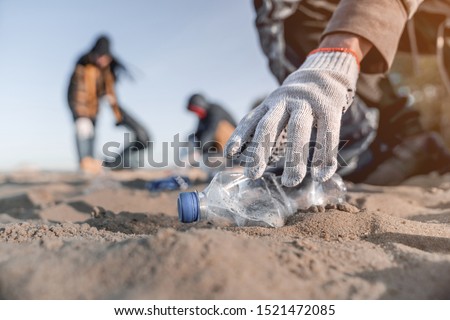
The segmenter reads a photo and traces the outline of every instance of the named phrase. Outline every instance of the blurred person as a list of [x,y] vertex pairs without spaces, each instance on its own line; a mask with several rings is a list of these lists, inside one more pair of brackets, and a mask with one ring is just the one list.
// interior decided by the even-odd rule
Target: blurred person
[[220,105],[209,101],[201,94],[196,93],[192,95],[188,100],[187,106],[187,110],[195,114],[198,119],[198,123],[196,131],[188,137],[190,144],[199,144],[199,148],[195,148],[201,153],[202,158],[213,156],[219,157],[223,155],[223,149],[227,141],[236,127],[236,123],[232,116]]
[[[448,24],[447,19],[450,15],[450,1],[335,0],[254,0],[256,23],[262,49],[268,59],[270,70],[281,85],[242,120],[225,147],[226,154],[230,157],[246,152],[245,147],[251,143],[254,147],[249,156],[254,160],[247,163],[245,174],[251,178],[259,178],[271,163],[279,161],[279,156],[283,155],[282,183],[289,187],[298,185],[309,171],[315,180],[324,181],[330,178],[341,164],[340,173],[348,180],[378,184],[396,184],[413,175],[434,171],[447,172],[450,161],[450,154],[439,135],[433,132],[425,132],[420,123],[419,114],[411,105],[410,100],[397,94],[390,81],[384,74],[388,71],[398,50],[412,52],[415,57],[420,54],[437,54],[445,79],[450,59],[449,41],[444,41]],[[311,156],[310,147],[315,151]]]
[[119,105],[115,89],[115,85],[120,73],[127,72],[123,64],[110,52],[110,39],[103,35],[98,37],[94,45],[90,51],[80,57],[71,76],[68,92],[68,102],[75,124],[76,142],[79,160],[79,168],[83,171],[89,173],[99,173],[102,169],[100,161],[94,158],[95,125],[98,113],[100,100],[104,97],[108,100],[113,112],[116,122],[116,126],[125,126],[134,136],[134,140],[125,144],[121,153],[111,161],[104,161],[104,166],[112,168],[130,168],[137,151],[145,149],[148,145],[149,135],[146,129]]

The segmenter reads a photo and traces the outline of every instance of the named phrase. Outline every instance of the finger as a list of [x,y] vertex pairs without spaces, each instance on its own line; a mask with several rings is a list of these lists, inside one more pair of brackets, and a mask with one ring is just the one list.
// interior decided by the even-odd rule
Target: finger
[[290,115],[286,112],[285,101],[281,101],[277,106],[271,108],[258,124],[256,128],[255,133],[250,146],[246,150],[246,156],[251,159],[246,162],[245,175],[252,179],[256,179],[260,177],[266,168],[268,162],[271,154],[272,148],[278,136],[287,124]]
[[314,150],[313,159],[311,166],[311,174],[314,180],[321,182],[328,180],[334,174],[337,169],[337,155],[339,140],[341,115],[340,113],[338,114],[333,114],[328,117],[323,116],[317,120],[317,134],[316,145]]
[[249,113],[241,120],[226,144],[224,149],[226,157],[231,157],[240,151],[244,144],[250,140],[251,136],[254,132],[259,122],[264,116],[267,112],[267,107],[262,104],[256,108]]
[[285,127],[280,133],[277,138],[273,146],[271,154],[269,158],[268,165],[272,165],[273,163],[276,167],[276,164],[280,159],[285,157],[287,141],[287,127]]
[[292,187],[300,184],[306,175],[307,167],[307,163],[309,152],[309,144],[311,137],[311,132],[314,119],[311,108],[308,103],[303,102],[300,107],[297,107],[290,117],[287,129],[287,138],[289,142],[286,155],[285,166],[282,177],[282,184],[288,187]]

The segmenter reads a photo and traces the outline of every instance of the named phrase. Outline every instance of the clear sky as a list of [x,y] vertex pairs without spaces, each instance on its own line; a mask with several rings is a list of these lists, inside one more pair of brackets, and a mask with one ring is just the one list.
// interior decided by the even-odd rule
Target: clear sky
[[[203,92],[207,98],[224,105],[238,121],[249,109],[253,102],[276,88],[276,82],[270,73],[259,45],[251,0],[135,0],[131,1],[107,0],[26,0],[0,0],[0,126],[1,142],[0,170],[8,170],[31,166],[44,169],[75,169],[77,158],[75,150],[73,124],[66,101],[66,95],[69,77],[79,56],[90,48],[100,33],[108,34],[112,40],[112,50],[129,68],[136,78],[134,82],[125,78],[117,84],[118,101],[148,128],[157,144],[169,140],[177,133],[184,137],[196,128],[196,117],[185,110],[186,100],[193,92]],[[105,102],[101,107],[97,129],[98,136],[96,147],[99,153],[104,142],[123,140],[123,129],[115,127],[111,110]]]

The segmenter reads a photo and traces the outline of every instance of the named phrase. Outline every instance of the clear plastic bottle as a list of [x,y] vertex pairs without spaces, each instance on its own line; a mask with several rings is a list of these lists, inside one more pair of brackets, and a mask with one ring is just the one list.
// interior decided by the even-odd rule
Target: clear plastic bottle
[[309,176],[305,177],[305,178],[300,185],[292,188],[288,188],[284,187],[283,189],[286,193],[287,197],[294,201],[298,210],[307,209],[312,206],[318,206],[335,205],[344,202],[347,190],[345,184],[342,179],[338,174],[334,174],[330,179],[322,183],[315,181]]
[[201,192],[188,192],[180,193],[178,200],[178,212],[180,221],[186,223],[207,220],[217,224],[222,224],[242,226],[259,226],[280,227],[284,225],[288,217],[300,209],[308,208],[312,205],[319,205],[334,204],[344,201],[346,189],[339,175],[335,175],[325,183],[314,182],[310,179],[305,179],[300,186],[293,188],[283,188],[280,182],[280,178],[270,173],[266,173],[261,178],[254,180],[247,178],[242,173],[219,172],[205,189]]

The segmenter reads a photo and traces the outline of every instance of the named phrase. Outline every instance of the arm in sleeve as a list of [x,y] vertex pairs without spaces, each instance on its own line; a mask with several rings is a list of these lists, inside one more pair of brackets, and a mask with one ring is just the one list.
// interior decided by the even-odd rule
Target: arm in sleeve
[[214,142],[216,134],[217,127],[219,122],[218,118],[213,116],[208,119],[208,123],[203,123],[197,131],[196,133],[196,137],[200,140],[203,146],[207,149],[206,145],[207,146],[209,147],[212,142]]
[[85,68],[81,65],[77,65],[74,72],[71,77],[68,92],[68,103],[71,110],[74,118],[85,117],[89,115],[87,103],[87,99],[86,84],[84,83],[85,77]]
[[422,0],[341,0],[328,25],[324,32],[323,37],[330,34],[337,33],[349,33],[357,35],[369,41],[373,46],[361,63],[361,71],[368,73],[379,73],[386,72],[392,63],[397,50],[398,44],[407,20],[414,15]]

